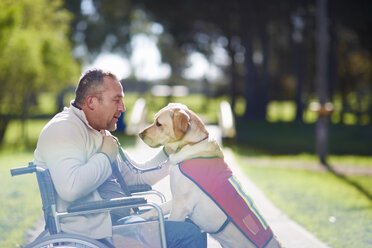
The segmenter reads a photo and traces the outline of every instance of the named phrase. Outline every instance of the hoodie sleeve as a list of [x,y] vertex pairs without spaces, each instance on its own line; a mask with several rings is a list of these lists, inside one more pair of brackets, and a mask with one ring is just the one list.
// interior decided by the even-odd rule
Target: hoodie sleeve
[[88,158],[87,150],[88,150],[86,141],[88,137],[87,132],[73,123],[68,121],[53,124],[44,129],[38,141],[37,149],[49,169],[57,192],[62,199],[66,201],[74,201],[89,194],[104,182],[111,174],[111,169],[109,160],[105,154],[101,153],[97,153]]
[[[169,162],[165,163],[161,169],[156,170],[140,174],[133,172],[128,166],[121,162],[121,172],[128,185],[141,184],[146,184],[153,185],[160,180],[169,174]],[[137,162],[131,157],[127,151],[123,150],[123,153],[126,159],[135,166],[143,169],[155,167],[167,160],[168,156],[163,148],[161,151],[157,153],[154,157],[146,161],[142,162]]]

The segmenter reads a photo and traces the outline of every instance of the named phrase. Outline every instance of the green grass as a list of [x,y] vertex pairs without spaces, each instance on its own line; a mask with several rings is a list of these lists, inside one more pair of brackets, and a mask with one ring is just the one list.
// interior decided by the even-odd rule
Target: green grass
[[[369,247],[372,243],[372,228],[371,224],[372,216],[372,201],[364,193],[353,185],[357,184],[372,195],[372,182],[371,177],[363,176],[350,176],[345,178],[341,178],[329,172],[323,172],[311,171],[303,169],[291,169],[287,168],[270,166],[270,161],[276,160],[276,157],[266,156],[259,156],[258,159],[266,159],[266,166],[250,164],[246,161],[252,161],[251,155],[247,155],[240,152],[237,153],[241,167],[245,172],[273,202],[277,206],[291,218],[303,226],[321,240],[335,248]],[[291,158],[282,158],[283,160],[288,159],[288,164],[297,161],[299,163],[303,162],[301,156],[297,157],[291,155]],[[368,164],[372,164],[370,157]]]
[[10,154],[5,154],[1,151],[0,156],[0,188],[2,189],[0,192],[0,247],[8,248],[13,247],[18,247],[23,244],[23,236],[26,230],[30,228],[41,214],[41,202],[38,191],[36,179],[35,175],[23,175],[15,177],[11,177],[9,170],[11,168],[25,165],[32,160],[33,156],[32,152],[18,152]]
[[25,149],[34,149],[36,145],[39,136],[42,129],[48,121],[48,119],[33,119],[31,120],[26,120],[23,128],[20,120],[12,120],[8,126],[5,135],[3,143],[1,148],[2,152],[11,150],[12,151],[16,150],[21,151]]

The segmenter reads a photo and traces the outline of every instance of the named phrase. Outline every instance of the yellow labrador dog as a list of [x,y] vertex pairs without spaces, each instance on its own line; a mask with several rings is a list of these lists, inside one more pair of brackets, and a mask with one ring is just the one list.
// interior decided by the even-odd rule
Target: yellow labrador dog
[[[173,200],[161,206],[165,214],[169,214],[169,220],[184,221],[186,217],[190,219],[204,231],[210,233],[224,247],[238,248],[243,247],[261,247],[272,248],[281,247],[264,219],[258,211],[252,201],[242,189],[226,163],[224,162],[222,150],[216,141],[210,138],[208,132],[200,118],[183,104],[172,103],[159,111],[155,116],[154,123],[143,130],[139,135],[149,147],[158,147],[163,145],[175,152],[168,156],[171,163],[170,172],[170,179],[171,189]],[[146,219],[152,218],[153,214],[149,212],[141,216]]]

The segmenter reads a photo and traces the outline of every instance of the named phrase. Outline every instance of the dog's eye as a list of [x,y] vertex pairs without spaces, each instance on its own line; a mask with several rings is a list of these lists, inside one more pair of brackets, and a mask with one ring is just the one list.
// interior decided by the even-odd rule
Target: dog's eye
[[157,121],[156,122],[156,126],[159,127],[162,125]]

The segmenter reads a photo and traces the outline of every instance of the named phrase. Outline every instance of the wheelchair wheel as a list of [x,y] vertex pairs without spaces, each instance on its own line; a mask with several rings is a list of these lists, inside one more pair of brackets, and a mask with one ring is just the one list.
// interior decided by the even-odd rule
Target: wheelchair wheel
[[109,247],[102,243],[96,240],[86,237],[79,235],[72,234],[68,234],[62,233],[64,234],[57,234],[49,236],[44,237],[38,240],[36,240],[30,244],[25,246],[24,248],[47,248],[51,247],[66,248],[77,248],[75,247],[84,248],[109,248]]

